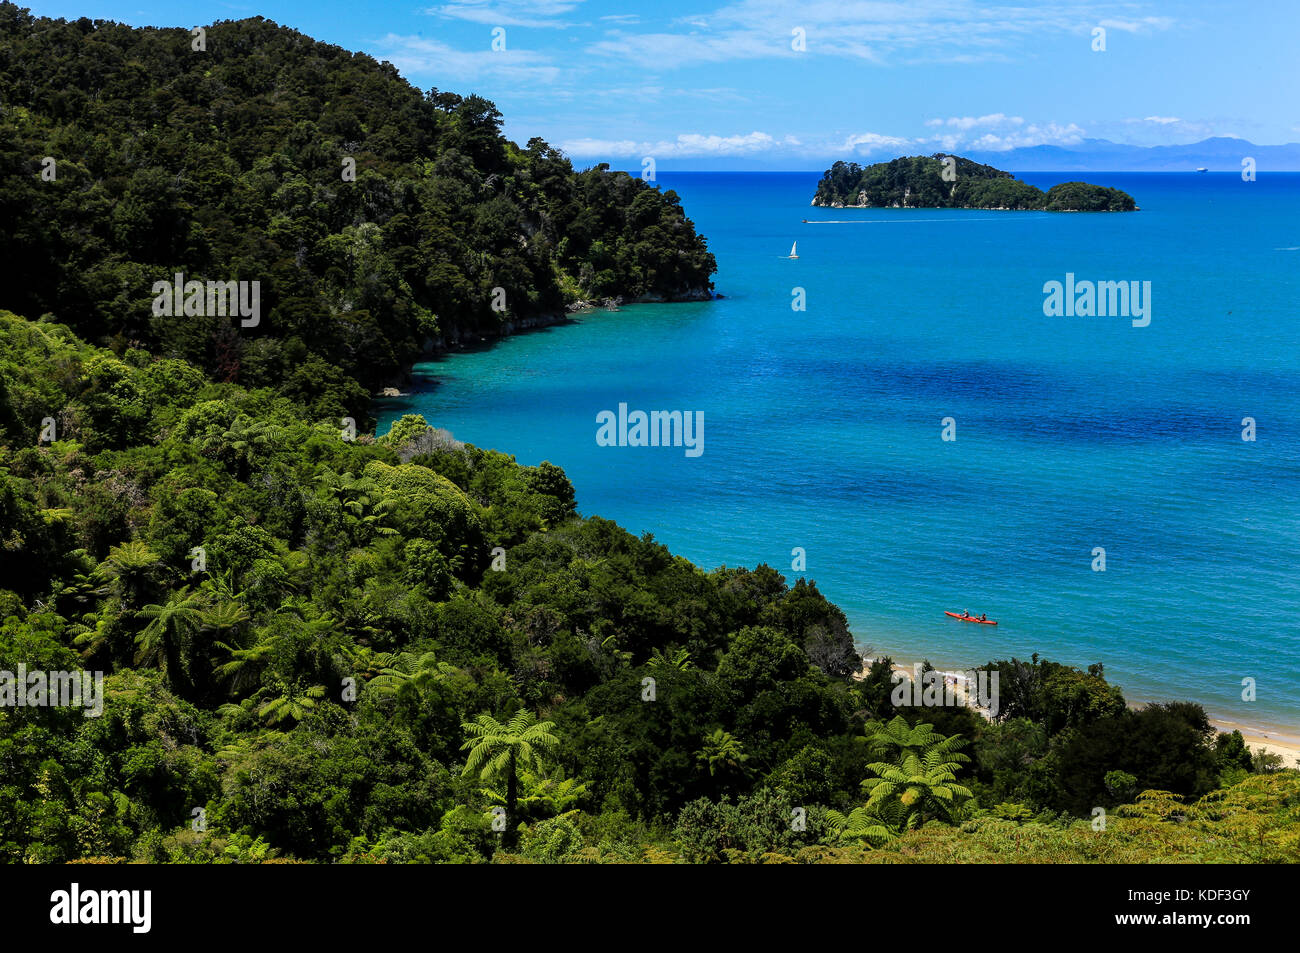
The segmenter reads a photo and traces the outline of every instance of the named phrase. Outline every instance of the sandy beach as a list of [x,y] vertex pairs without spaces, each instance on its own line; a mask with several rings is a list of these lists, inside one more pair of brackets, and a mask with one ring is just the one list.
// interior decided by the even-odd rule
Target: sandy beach
[[[1246,743],[1254,753],[1263,750],[1282,756],[1285,768],[1300,768],[1300,732],[1291,732],[1286,729],[1270,726],[1250,725],[1224,719],[1210,717],[1210,723],[1218,730],[1223,732],[1240,731]],[[893,661],[892,670],[909,679],[913,678],[918,663]],[[863,678],[867,667],[875,660],[864,656],[863,668],[854,677]],[[958,674],[957,670],[935,665],[935,670],[949,675]],[[1146,703],[1130,701],[1130,707],[1140,708]]]
[[1254,751],[1265,750],[1281,755],[1285,766],[1291,768],[1300,767],[1300,739],[1277,729],[1253,727],[1230,721],[1212,718],[1211,723],[1220,731],[1229,732],[1236,730],[1241,732],[1246,743]]

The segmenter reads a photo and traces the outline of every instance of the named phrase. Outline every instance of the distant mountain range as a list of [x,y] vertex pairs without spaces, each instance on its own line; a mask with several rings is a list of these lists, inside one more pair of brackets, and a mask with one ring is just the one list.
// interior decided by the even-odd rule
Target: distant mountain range
[[[1258,172],[1300,171],[1300,143],[1261,145],[1234,137],[1215,137],[1191,144],[1144,147],[1117,143],[1102,139],[1086,139],[1077,145],[1068,147],[1046,145],[998,151],[957,150],[962,156],[1015,173],[1045,171],[1111,172],[1116,171],[1191,172],[1203,166],[1211,171],[1240,172],[1243,157],[1254,157]],[[928,146],[910,146],[897,150],[850,156],[841,155],[827,156],[822,161],[804,158],[781,158],[769,159],[728,157],[660,159],[657,167],[664,171],[825,171],[836,159],[852,159],[864,165],[905,155],[930,154],[941,150]],[[641,176],[640,160],[611,159],[611,167]],[[579,167],[596,159],[575,162]]]
[[1125,145],[1099,139],[1088,139],[1074,147],[1042,146],[1020,148],[999,152],[968,152],[964,154],[980,162],[997,163],[998,167],[1014,171],[1136,171],[1168,172],[1191,171],[1204,167],[1211,171],[1241,172],[1243,157],[1254,157],[1259,172],[1276,171],[1300,171],[1300,143],[1277,145],[1258,145],[1243,139],[1215,136],[1193,144],[1149,147]]

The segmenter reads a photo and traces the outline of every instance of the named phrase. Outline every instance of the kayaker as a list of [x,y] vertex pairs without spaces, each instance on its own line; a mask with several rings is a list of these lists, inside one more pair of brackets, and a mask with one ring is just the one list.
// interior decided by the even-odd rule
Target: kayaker
[[981,614],[980,619],[980,621],[986,621],[986,614]]

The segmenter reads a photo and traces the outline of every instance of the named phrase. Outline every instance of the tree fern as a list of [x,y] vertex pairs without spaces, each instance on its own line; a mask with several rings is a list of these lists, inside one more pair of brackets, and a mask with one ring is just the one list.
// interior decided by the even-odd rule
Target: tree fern
[[553,723],[537,721],[531,711],[520,709],[504,725],[488,714],[481,714],[472,722],[463,723],[462,727],[467,737],[461,748],[468,752],[463,776],[478,774],[482,780],[504,779],[506,784],[506,800],[507,818],[513,822],[517,816],[518,776],[519,770],[542,771],[541,754],[551,752],[558,744],[558,738],[552,733]]
[[888,759],[871,763],[866,768],[873,776],[863,780],[862,789],[869,797],[865,809],[877,817],[887,819],[902,829],[913,829],[932,819],[952,823],[960,818],[960,805],[972,797],[970,790],[956,782],[957,770],[971,759],[959,751],[967,742],[959,736],[946,737],[936,734],[930,724],[908,725],[903,716],[897,716],[887,724],[873,723],[866,739],[870,750]]

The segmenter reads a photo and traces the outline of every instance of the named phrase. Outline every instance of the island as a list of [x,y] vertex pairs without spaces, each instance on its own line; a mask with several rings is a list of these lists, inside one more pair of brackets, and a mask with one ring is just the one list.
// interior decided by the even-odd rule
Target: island
[[1134,211],[1139,209],[1133,197],[1121,190],[1082,182],[1062,182],[1045,192],[1014,177],[1011,173],[958,156],[940,153],[930,156],[911,156],[866,166],[838,161],[823,174],[811,205],[838,208],[947,208],[1062,211]]

